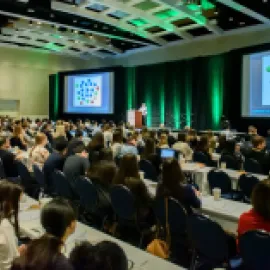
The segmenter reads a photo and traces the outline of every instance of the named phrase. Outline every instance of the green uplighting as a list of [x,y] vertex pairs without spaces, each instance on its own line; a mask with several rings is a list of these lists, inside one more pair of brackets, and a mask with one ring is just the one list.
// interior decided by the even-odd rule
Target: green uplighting
[[[165,91],[164,78],[162,78],[162,81],[160,85],[160,123],[164,124],[165,122]],[[162,72],[163,74],[165,73],[163,72]]]
[[202,0],[201,5],[193,4],[191,4],[187,5],[188,8],[193,11],[200,11],[201,9],[206,10],[207,10],[215,8],[215,5],[208,0]]
[[127,108],[128,110],[136,108],[135,107],[135,103],[136,85],[136,69],[135,67],[131,67],[126,69],[126,80],[127,98]]
[[55,38],[59,38],[58,39],[62,38],[62,36],[57,34],[52,34],[51,36]]
[[136,26],[142,26],[148,23],[148,22],[142,19],[139,18],[132,20],[129,22]]
[[154,14],[154,15],[160,19],[165,19],[178,16],[181,13],[175,10],[167,9],[165,10],[161,11]]
[[187,126],[191,127],[192,123],[191,119],[192,109],[192,76],[190,63],[186,63],[187,66],[186,67],[187,70],[185,80],[185,100],[186,118],[186,126]]
[[173,102],[173,106],[174,124],[174,128],[179,129],[180,127],[180,113],[181,109],[179,96],[180,90],[178,87],[178,84],[176,79],[175,77],[173,84],[173,93],[174,97]]
[[224,61],[222,57],[220,56],[215,56],[210,59],[209,66],[209,74],[210,84],[212,96],[211,95],[212,101],[211,99],[212,113],[212,128],[214,129],[218,129],[223,110],[223,88],[224,84],[223,80],[224,72]]
[[54,51],[60,52],[63,48],[63,47],[58,46],[53,43],[49,43],[45,45],[44,48]]

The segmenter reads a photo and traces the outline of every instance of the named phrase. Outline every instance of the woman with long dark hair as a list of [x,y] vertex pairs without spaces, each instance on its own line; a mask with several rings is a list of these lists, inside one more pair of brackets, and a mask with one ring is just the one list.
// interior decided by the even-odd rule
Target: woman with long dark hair
[[104,137],[102,133],[101,132],[97,132],[92,138],[92,139],[89,144],[88,143],[87,149],[89,153],[89,161],[92,162],[99,153],[104,147]]
[[76,218],[74,210],[66,200],[62,199],[54,199],[43,207],[41,214],[41,223],[46,233],[40,238],[31,242],[22,256],[14,261],[11,270],[37,270],[35,269],[44,270],[58,270],[62,269],[69,270],[73,270],[67,258],[62,255],[61,251],[67,238],[75,231],[76,225]]
[[179,164],[176,159],[168,159],[163,162],[162,176],[162,180],[157,188],[156,198],[158,199],[160,198],[171,197],[179,201],[186,210],[188,214],[193,212],[191,208],[200,208],[201,202],[197,195],[197,191],[191,186],[185,183],[185,177]]
[[0,269],[2,270],[10,269],[11,264],[14,259],[19,256],[20,249],[18,247],[18,241],[17,237],[19,233],[18,216],[19,206],[19,202],[23,192],[20,186],[3,180],[0,183]]

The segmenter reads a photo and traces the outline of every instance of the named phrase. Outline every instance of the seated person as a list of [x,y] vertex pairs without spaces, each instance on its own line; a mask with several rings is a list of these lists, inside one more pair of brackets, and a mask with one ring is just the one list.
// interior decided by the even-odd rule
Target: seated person
[[26,151],[27,149],[27,144],[24,137],[24,133],[22,127],[19,125],[14,126],[13,135],[10,140],[10,143],[12,147],[17,147],[22,150]]
[[158,148],[170,148],[168,144],[168,138],[167,134],[164,134],[164,133],[160,135],[159,143],[158,144]]
[[156,199],[164,198],[167,197],[171,197],[177,200],[186,210],[188,214],[192,214],[192,208],[201,208],[201,202],[199,198],[199,194],[192,186],[185,184],[185,177],[177,160],[175,159],[166,159],[163,163],[162,176],[161,181],[158,185],[156,195]]
[[52,125],[49,123],[45,123],[43,127],[42,131],[47,137],[49,143],[52,144],[53,144],[53,137],[51,129],[52,131]]
[[151,138],[146,138],[145,141],[145,145],[143,151],[143,152],[141,155],[141,160],[146,160],[150,161],[152,165],[153,165],[155,169],[157,174],[159,174],[160,170],[161,160],[159,156],[159,155],[156,154],[155,143],[155,141]]
[[225,149],[226,143],[227,140],[225,135],[220,135],[218,139],[218,141],[217,145],[218,145],[216,149],[216,153],[217,153],[221,154],[224,149]]
[[187,161],[188,160],[192,160],[193,151],[189,145],[186,141],[186,134],[184,133],[178,133],[178,139],[176,143],[174,144],[172,148],[177,151],[181,153]]
[[222,162],[223,158],[230,157],[232,158],[233,165],[235,165],[235,168],[233,169],[239,170],[242,168],[243,158],[241,154],[239,156],[239,152],[236,152],[237,147],[236,144],[235,140],[227,140],[225,146],[225,147],[221,153],[221,157],[220,159]]
[[49,194],[51,193],[53,188],[52,185],[52,173],[56,170],[64,171],[63,170],[63,169],[66,157],[67,148],[68,142],[66,138],[64,137],[59,137],[54,139],[53,146],[54,144],[54,149],[53,153],[49,156],[47,160],[45,161],[43,169],[45,181],[45,192]]
[[265,146],[266,148],[266,143],[264,137],[258,136],[254,135],[256,136],[253,136],[252,141],[253,148],[245,154],[245,158],[248,158],[256,160],[260,165],[262,170],[262,173],[266,175],[270,174],[269,173],[270,167],[270,159],[269,155],[266,151]]
[[79,129],[78,128],[75,132],[75,137],[70,140],[68,144],[67,155],[69,156],[75,154],[74,152],[74,148],[75,148],[80,145],[83,145],[84,147],[83,136],[83,131]]
[[117,243],[107,241],[103,241],[95,245],[88,242],[84,242],[79,245],[75,247],[71,253],[70,258],[71,263],[73,266],[74,270],[95,270],[99,269],[106,270],[128,270],[128,262],[127,257],[125,253],[121,247]]
[[203,154],[204,154],[205,158],[205,165],[208,166],[212,167],[216,165],[212,158],[211,154],[209,152],[209,141],[207,136],[202,136],[198,142],[197,141],[197,145],[195,149],[194,154],[199,152]]
[[110,146],[112,143],[113,139],[113,135],[111,126],[109,124],[105,124],[103,128],[104,143],[104,147],[110,147]]
[[27,247],[25,251],[20,258],[16,259],[13,264],[11,270],[40,269],[61,270],[59,269],[71,270],[73,269],[68,260],[61,252],[64,245],[69,236],[74,233],[76,226],[76,218],[74,210],[66,200],[58,198],[59,199],[54,199],[48,203],[42,208],[41,215],[41,224],[45,231],[45,234],[41,238],[33,240]]
[[243,234],[248,231],[255,230],[262,230],[270,232],[270,179],[265,180],[261,181],[254,187],[252,194],[252,209],[247,212],[243,213],[240,217],[238,224],[238,238]]
[[48,150],[44,147],[47,145],[48,139],[47,141],[47,136],[43,133],[38,133],[35,137],[35,144],[32,148],[30,152],[29,159],[30,157],[31,164],[36,165],[41,169],[43,168],[45,162],[48,158],[50,154]]
[[113,158],[115,158],[119,156],[120,154],[123,142],[123,140],[122,133],[119,131],[115,131],[113,134],[113,139],[111,148],[113,153]]
[[87,147],[87,150],[89,154],[89,161],[92,162],[95,157],[104,147],[104,137],[102,133],[100,132],[96,132],[93,136],[91,141],[89,143]]
[[0,158],[2,162],[4,170],[5,175],[7,178],[12,177],[18,177],[18,173],[16,164],[16,160],[20,157],[15,155],[9,151],[10,147],[10,142],[8,138],[6,137],[0,137]]
[[81,176],[85,176],[90,166],[90,164],[88,158],[88,154],[85,147],[82,145],[78,145],[74,150],[74,155],[68,157],[65,162],[64,166],[63,171],[67,179],[71,184],[73,187],[77,178]]

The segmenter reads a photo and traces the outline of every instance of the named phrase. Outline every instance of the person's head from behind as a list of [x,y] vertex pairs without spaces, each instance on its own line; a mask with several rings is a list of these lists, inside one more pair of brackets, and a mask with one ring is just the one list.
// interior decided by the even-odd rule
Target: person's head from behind
[[131,154],[127,154],[123,156],[120,163],[120,167],[116,175],[115,180],[115,184],[124,184],[124,179],[127,177],[132,177],[139,178],[139,170],[137,158],[135,155]]
[[56,198],[51,201],[45,205],[42,209],[41,214],[41,223],[46,233],[55,237],[59,239],[64,243],[69,236],[75,232],[76,226],[76,216],[74,210],[68,201],[60,198]]
[[180,184],[185,182],[185,178],[181,168],[178,161],[175,159],[165,159],[163,163],[162,170],[162,184],[169,188],[172,188]]
[[7,219],[11,221],[13,219],[15,230],[17,234],[19,232],[18,225],[18,220],[19,202],[23,194],[23,190],[22,189],[19,185],[9,182],[5,180],[1,180],[0,185],[0,221],[2,221],[2,219]]
[[252,200],[251,198],[253,208],[255,212],[259,215],[266,221],[270,221],[270,179],[266,179],[257,183],[252,192]]
[[81,139],[82,141],[83,135],[83,131],[81,129],[77,129],[75,132],[75,138]]
[[23,135],[23,130],[21,126],[22,125],[15,125],[13,131],[13,135],[14,137],[18,137],[22,135]]
[[54,145],[54,149],[58,152],[63,155],[65,155],[67,151],[68,143],[67,139],[63,136],[58,136],[60,137],[55,138],[53,143]]
[[70,256],[70,260],[75,270],[128,270],[128,262],[127,257],[125,253],[121,247],[117,244],[113,242],[107,241],[103,241],[95,245],[93,245],[88,242],[82,242],[79,246],[75,247]]
[[178,133],[178,142],[186,142],[187,137],[185,133]]
[[99,157],[100,161],[113,161],[113,153],[111,149],[109,148],[106,148],[102,149],[99,153]]
[[10,148],[10,141],[7,137],[3,136],[1,136],[0,139],[0,149],[6,150]]
[[45,147],[48,142],[47,137],[44,133],[38,133],[35,137],[35,146],[40,146]]
[[152,155],[155,154],[155,143],[154,139],[150,138],[146,138],[145,140],[145,144],[142,155],[142,158],[147,159]]
[[209,150],[209,140],[207,136],[201,136],[200,140],[197,143],[196,151],[204,152],[208,152]]
[[97,132],[92,138],[91,142],[89,143],[89,147],[95,149],[95,148],[99,148],[100,146],[100,148],[104,147],[104,137],[102,133],[101,132]]
[[113,134],[113,144],[117,143],[121,143],[119,144],[123,143],[123,139],[122,132],[118,131],[115,131]]
[[86,158],[88,158],[88,153],[85,146],[83,145],[85,144],[79,144],[81,145],[77,145],[74,149],[73,151],[76,155]]
[[252,144],[254,149],[259,150],[259,151],[265,149],[266,145],[266,142],[264,137],[255,135],[252,139]]

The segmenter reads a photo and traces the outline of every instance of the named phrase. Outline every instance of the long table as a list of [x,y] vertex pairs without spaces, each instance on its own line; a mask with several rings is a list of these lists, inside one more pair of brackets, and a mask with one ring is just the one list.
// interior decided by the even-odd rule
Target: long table
[[[215,201],[213,196],[207,195],[205,196],[201,196],[202,205],[201,212],[217,222],[226,230],[234,233],[238,233],[237,232],[238,221],[241,214],[251,209],[251,206],[247,204],[230,200],[222,199]],[[155,197],[157,184],[145,179],[144,181],[151,195]]]
[[[152,255],[142,250],[122,241],[103,233],[102,232],[78,222],[76,230],[74,234],[68,238],[65,247],[64,253],[68,256],[75,245],[82,241],[89,241],[92,243],[96,243],[105,240],[112,241],[118,244],[122,247],[126,254],[128,258],[130,265],[134,265],[132,269],[137,270],[153,270],[151,269],[160,270],[168,269],[173,270],[180,270],[185,269],[160,258]],[[32,205],[37,203],[36,201],[26,196],[25,195],[25,201],[21,205],[19,217],[20,228],[23,233],[32,239],[42,236],[44,232],[40,223],[40,210],[26,210]]]
[[[213,167],[207,167],[200,165],[202,164],[194,163],[183,163],[185,164],[181,164],[182,168],[183,171],[186,172],[190,173],[194,175],[194,179],[200,190],[203,194],[210,194],[209,185],[208,186],[207,176],[209,172],[213,169],[216,169]],[[228,174],[232,181],[232,186],[233,190],[237,190],[238,188],[238,180],[241,175],[243,172],[238,171],[230,169],[218,169],[223,171]],[[251,174],[257,177],[260,181],[266,179],[267,177],[266,175],[256,174]]]

